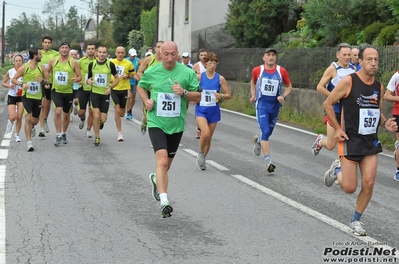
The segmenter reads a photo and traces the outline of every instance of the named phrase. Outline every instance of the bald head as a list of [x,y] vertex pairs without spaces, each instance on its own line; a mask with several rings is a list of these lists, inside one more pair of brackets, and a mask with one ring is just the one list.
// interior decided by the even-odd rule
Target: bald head
[[355,48],[354,47],[351,51],[351,59],[352,63],[353,63],[357,64],[359,61],[359,49]]
[[126,55],[125,48],[121,46],[118,46],[116,49],[115,53],[117,60],[121,61],[122,60],[124,59],[125,55]]
[[176,65],[176,64],[178,57],[178,48],[175,42],[171,41],[167,41],[162,45],[160,50],[162,61],[164,68],[168,70],[172,70]]

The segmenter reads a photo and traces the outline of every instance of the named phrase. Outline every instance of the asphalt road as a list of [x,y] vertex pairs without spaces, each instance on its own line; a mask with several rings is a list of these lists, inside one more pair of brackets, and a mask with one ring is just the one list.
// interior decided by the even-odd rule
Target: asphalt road
[[[114,112],[112,108],[101,134],[101,147],[92,147],[93,140],[84,137],[84,130],[79,130],[76,116],[68,129],[68,144],[54,148],[55,135],[52,114],[49,123],[51,132],[44,138],[34,137],[35,151],[27,153],[25,135],[20,143],[11,142],[4,134],[0,152],[7,157],[0,160],[0,174],[6,172],[0,187],[0,263],[110,263],[326,263],[335,257],[358,263],[378,263],[376,259],[394,264],[392,253],[399,244],[398,217],[399,183],[393,180],[395,166],[391,151],[379,156],[378,174],[373,198],[362,219],[370,236],[361,238],[351,235],[347,226],[353,213],[357,194],[344,194],[336,184],[330,188],[324,187],[323,176],[337,153],[324,150],[315,158],[309,150],[316,136],[312,133],[281,124],[277,126],[271,139],[272,159],[277,166],[276,173],[267,174],[262,158],[253,154],[252,136],[259,131],[254,118],[226,111],[222,111],[222,120],[217,126],[208,158],[208,169],[202,172],[197,168],[195,154],[198,150],[198,141],[195,137],[196,126],[191,105],[181,146],[170,170],[168,197],[174,209],[173,216],[164,220],[160,216],[159,204],[152,199],[148,175],[155,170],[155,159],[148,135],[142,136],[139,130],[140,103],[139,99],[133,111],[134,121],[123,120],[124,142],[117,142],[117,131],[113,121]],[[5,131],[7,116],[4,102],[0,107],[0,127]],[[380,247],[387,252],[385,256],[378,255]],[[362,248],[366,255],[352,253]]]

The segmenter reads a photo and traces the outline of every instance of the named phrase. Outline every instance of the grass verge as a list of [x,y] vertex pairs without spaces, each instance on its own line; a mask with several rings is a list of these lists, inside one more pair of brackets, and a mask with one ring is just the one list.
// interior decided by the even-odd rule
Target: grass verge
[[[326,134],[326,126],[320,116],[316,116],[307,114],[296,114],[292,107],[287,106],[283,106],[280,110],[279,115],[279,121],[286,122],[290,123],[311,131],[317,134]],[[238,92],[229,100],[223,101],[220,103],[221,107],[230,110],[235,111],[254,116],[257,115],[253,104],[249,102],[250,96],[248,92],[243,90]],[[384,129],[379,129],[379,138],[383,147],[389,150],[394,150],[395,140],[396,142],[395,134],[387,131]]]

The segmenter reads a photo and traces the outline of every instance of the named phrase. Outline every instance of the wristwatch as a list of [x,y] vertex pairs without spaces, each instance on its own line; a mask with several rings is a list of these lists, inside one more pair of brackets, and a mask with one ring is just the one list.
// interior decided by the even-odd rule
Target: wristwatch
[[184,89],[183,92],[183,96],[186,96],[188,94],[188,90]]

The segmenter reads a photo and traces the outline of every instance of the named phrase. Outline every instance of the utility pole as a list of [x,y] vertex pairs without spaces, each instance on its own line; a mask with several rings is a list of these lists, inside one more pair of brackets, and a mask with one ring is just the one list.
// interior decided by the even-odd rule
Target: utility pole
[[4,53],[5,47],[5,3],[6,5],[5,1],[3,1],[2,16],[2,30],[1,35],[2,39],[1,56],[1,64],[2,68],[4,66],[4,62],[5,52]]
[[97,1],[96,8],[96,13],[97,17],[96,26],[96,38],[98,41],[99,37],[99,7],[100,7],[98,2]]

